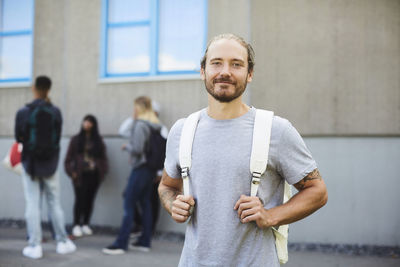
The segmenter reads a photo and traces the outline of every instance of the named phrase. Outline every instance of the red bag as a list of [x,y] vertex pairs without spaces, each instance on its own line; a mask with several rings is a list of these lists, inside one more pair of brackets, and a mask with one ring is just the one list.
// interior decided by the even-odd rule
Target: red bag
[[3,161],[4,166],[10,170],[13,171],[18,174],[21,174],[22,172],[21,156],[22,150],[22,144],[15,142],[14,142],[6,156]]
[[[21,163],[21,155],[22,149],[20,151],[19,146],[20,146],[16,141],[12,146],[9,153],[11,166],[13,167],[20,163]],[[22,144],[21,147],[22,148]]]

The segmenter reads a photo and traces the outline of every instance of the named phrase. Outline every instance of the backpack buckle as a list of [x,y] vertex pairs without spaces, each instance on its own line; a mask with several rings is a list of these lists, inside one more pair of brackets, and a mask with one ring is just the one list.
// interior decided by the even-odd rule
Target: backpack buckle
[[255,172],[253,172],[252,175],[252,184],[257,185],[260,183],[261,179],[260,180],[261,176],[261,173]]
[[189,177],[188,173],[189,169],[188,167],[185,167],[181,169],[181,175],[183,179],[184,179]]
[[187,167],[183,167],[181,170],[181,174],[183,182],[183,194],[186,195],[190,195],[189,177],[188,171],[189,173],[189,168]]

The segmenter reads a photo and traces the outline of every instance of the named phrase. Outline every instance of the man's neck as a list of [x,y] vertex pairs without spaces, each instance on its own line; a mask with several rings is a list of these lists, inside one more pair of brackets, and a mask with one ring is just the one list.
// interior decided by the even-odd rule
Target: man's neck
[[40,99],[45,100],[47,97],[47,95],[45,96],[36,92],[34,92],[33,95],[34,100]]
[[208,98],[208,105],[207,112],[210,117],[217,120],[222,120],[233,119],[241,116],[248,112],[250,108],[249,106],[242,102],[242,97],[238,97],[238,98],[228,103],[223,103],[216,101],[213,97],[209,95]]

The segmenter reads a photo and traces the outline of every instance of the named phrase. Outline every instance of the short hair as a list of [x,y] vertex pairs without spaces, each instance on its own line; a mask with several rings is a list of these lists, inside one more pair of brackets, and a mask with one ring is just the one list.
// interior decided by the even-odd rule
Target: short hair
[[38,90],[42,91],[46,91],[50,90],[52,84],[51,79],[46,76],[38,76],[35,81],[35,88]]
[[205,68],[207,57],[208,50],[211,44],[216,41],[223,39],[234,40],[236,41],[244,47],[247,51],[248,72],[252,72],[254,68],[255,62],[255,53],[251,45],[248,43],[241,37],[231,33],[226,33],[215,36],[208,43],[203,57],[201,61],[201,69],[205,69]]

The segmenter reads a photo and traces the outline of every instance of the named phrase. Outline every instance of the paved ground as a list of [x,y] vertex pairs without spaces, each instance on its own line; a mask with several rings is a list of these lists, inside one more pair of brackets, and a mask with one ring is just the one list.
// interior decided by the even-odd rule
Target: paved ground
[[[101,253],[101,249],[112,242],[114,237],[109,235],[96,235],[75,240],[78,247],[78,251],[69,255],[60,255],[55,252],[55,244],[52,240],[43,244],[44,250],[44,257],[39,260],[33,260],[23,257],[21,253],[22,249],[26,244],[25,237],[25,230],[13,228],[0,228],[0,267],[59,267],[64,266],[79,267],[94,266],[98,267],[109,266],[116,267],[133,266],[137,267],[148,266],[155,267],[159,266],[168,267],[177,266],[183,243],[176,241],[154,240],[151,252],[147,253],[143,253],[130,251],[124,255],[116,256],[109,256]],[[400,259],[387,257],[351,256],[335,253],[331,254],[316,252],[290,252],[289,257],[289,263],[284,266],[289,267],[373,267],[380,266],[396,267],[400,266]],[[49,233],[45,232],[45,237],[49,238]]]

